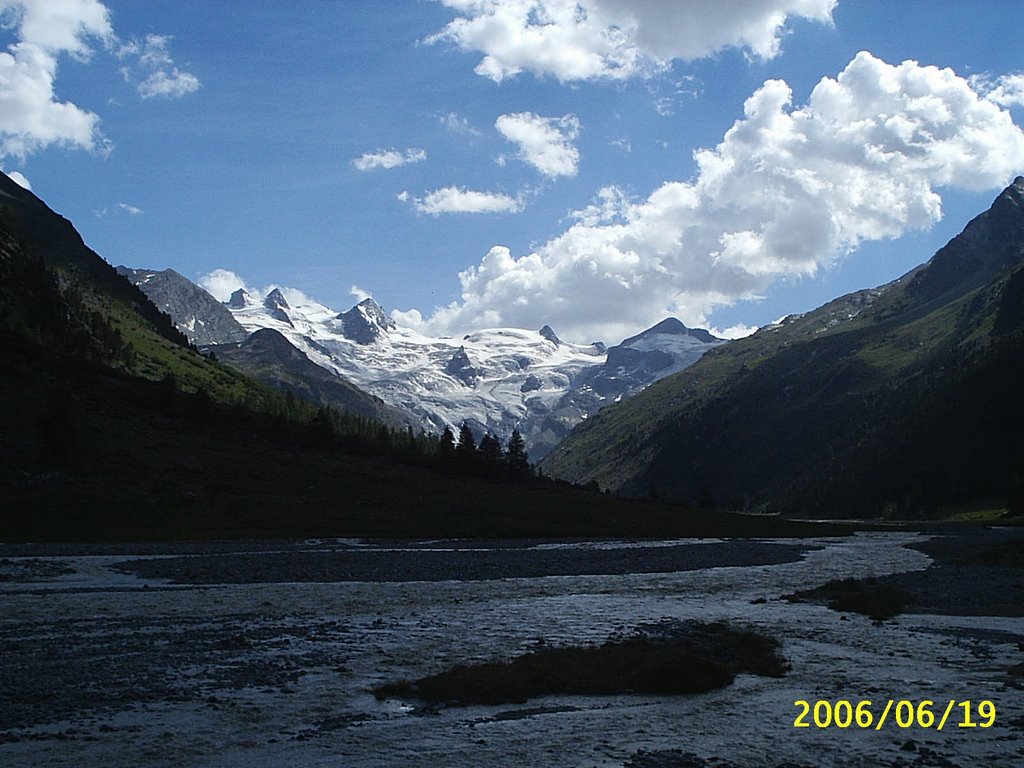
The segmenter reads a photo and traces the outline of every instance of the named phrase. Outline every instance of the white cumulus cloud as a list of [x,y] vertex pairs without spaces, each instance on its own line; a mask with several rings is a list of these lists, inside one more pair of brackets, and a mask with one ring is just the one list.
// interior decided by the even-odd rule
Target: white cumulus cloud
[[15,29],[21,42],[53,54],[67,53],[86,60],[92,52],[87,41],[91,37],[109,41],[114,37],[108,10],[100,0],[0,0],[0,18],[5,26]]
[[430,192],[421,198],[411,198],[416,212],[434,215],[457,213],[516,213],[522,209],[521,201],[503,193],[486,192],[448,186]]
[[135,64],[122,70],[129,80],[137,80],[136,85],[143,99],[155,96],[176,97],[196,90],[200,83],[195,76],[176,67],[168,52],[169,37],[150,34],[143,41],[121,42],[112,28],[108,8],[98,0],[0,0],[0,25],[15,32],[16,41],[0,52],[0,158],[7,156],[22,158],[52,145],[97,151],[109,151],[109,144],[102,134],[98,115],[71,102],[57,99],[55,86],[59,62],[63,56],[86,62],[94,53],[94,43],[121,58],[128,57]]
[[733,340],[746,337],[751,335],[757,331],[760,327],[743,324],[737,324],[724,329],[720,329],[713,327],[708,328],[709,332],[716,337]]
[[67,0],[60,2],[45,0],[0,0],[0,23],[14,30],[18,40],[0,53],[0,156],[13,156],[21,158],[53,144],[88,149],[99,149],[103,143],[97,115],[74,104],[57,100],[54,86],[60,56],[67,55],[83,60],[90,55],[89,40],[110,41],[113,35],[106,6],[94,0]]
[[254,295],[264,298],[275,289],[279,289],[290,306],[297,307],[306,306],[319,307],[323,306],[314,298],[298,289],[274,284],[265,287]]
[[27,190],[31,191],[32,187],[28,179],[21,173],[17,171],[5,171],[7,176],[20,186]]
[[424,319],[421,313],[414,308],[409,310],[392,310],[390,314],[392,318],[399,326],[412,329],[422,333],[429,332],[428,324]]
[[425,150],[417,148],[410,148],[402,152],[396,149],[378,150],[371,152],[366,152],[352,161],[357,170],[366,171],[377,169],[389,169],[413,163],[425,161],[427,157]]
[[974,87],[985,94],[986,98],[1002,107],[1020,106],[1024,107],[1024,73],[1014,73],[994,78],[983,76],[971,78],[971,82]]
[[240,288],[254,296],[258,296],[259,292],[247,286],[242,278],[232,271],[218,268],[199,278],[198,284],[219,301],[225,302],[230,298],[231,294]]
[[550,75],[563,82],[605,78],[622,80],[663,69],[674,59],[696,60],[729,48],[738,48],[764,60],[778,55],[787,20],[792,16],[830,24],[837,0],[679,0],[660,0],[440,0],[460,15],[426,41],[451,43],[464,50],[484,54],[475,72],[498,82],[527,70],[538,76]]
[[543,117],[530,112],[502,114],[496,120],[495,127],[507,140],[516,144],[519,149],[519,157],[549,178],[560,176],[575,176],[578,170],[579,152],[573,143],[579,135],[580,121],[572,114],[559,117]]
[[941,218],[940,188],[993,189],[1005,185],[1021,168],[1024,157],[1024,134],[1008,113],[952,71],[907,61],[893,66],[863,51],[835,78],[822,78],[802,106],[793,107],[791,88],[781,80],[769,80],[746,100],[743,113],[717,146],[696,151],[697,174],[693,180],[668,181],[640,200],[631,200],[614,188],[605,188],[592,205],[576,214],[574,225],[528,254],[516,258],[506,247],[494,246],[479,264],[460,273],[461,299],[435,311],[425,322],[438,333],[495,325],[530,327],[549,322],[564,338],[615,340],[672,314],[692,326],[704,325],[713,308],[758,296],[780,277],[810,275],[856,248],[861,241],[896,237],[909,228],[927,228]]

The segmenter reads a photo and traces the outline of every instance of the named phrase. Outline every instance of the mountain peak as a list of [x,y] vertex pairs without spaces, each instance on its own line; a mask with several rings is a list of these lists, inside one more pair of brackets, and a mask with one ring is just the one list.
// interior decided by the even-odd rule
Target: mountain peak
[[539,331],[540,336],[553,343],[557,346],[561,344],[560,339],[549,325],[544,325]]
[[265,297],[263,304],[273,318],[291,326],[293,325],[289,316],[285,310],[291,308],[280,289],[276,288]]
[[384,333],[393,330],[397,327],[395,323],[382,307],[371,298],[366,298],[347,311],[337,315],[336,320],[340,321],[341,331],[345,337],[362,345],[371,344]]
[[372,298],[369,297],[358,303],[354,309],[359,308],[366,319],[372,322],[384,330],[393,330],[396,326],[394,322],[381,306]]
[[231,313],[228,308],[203,289],[172,269],[156,270],[131,268],[119,265],[117,272],[139,288],[158,308],[170,315],[176,326],[193,344],[202,345],[233,343],[241,341],[248,335]]
[[231,295],[229,299],[226,303],[229,308],[236,309],[241,309],[248,305],[251,301],[250,295],[242,288],[237,288]]
[[461,381],[468,387],[474,387],[479,377],[479,371],[473,365],[466,351],[464,346],[460,346],[447,363],[445,367],[445,372]]
[[641,333],[644,334],[665,334],[682,335],[687,333],[690,329],[683,323],[675,317],[668,317]]
[[689,328],[677,318],[669,317],[636,335],[624,340],[619,346],[628,346],[642,339],[657,335],[686,335],[704,343],[712,343],[720,340],[704,329],[693,329]]
[[908,294],[919,301],[924,302],[962,295],[985,284],[1007,267],[1017,268],[1024,256],[1024,177],[1019,176],[997,196],[989,209],[972,219],[961,232],[944,246],[922,267],[912,271],[912,276],[908,283]]
[[276,288],[268,294],[264,300],[264,306],[269,309],[288,309],[290,306],[279,288]]
[[1024,176],[1017,176],[1011,184],[1005,189],[1000,197],[1009,199],[1018,205],[1024,205]]

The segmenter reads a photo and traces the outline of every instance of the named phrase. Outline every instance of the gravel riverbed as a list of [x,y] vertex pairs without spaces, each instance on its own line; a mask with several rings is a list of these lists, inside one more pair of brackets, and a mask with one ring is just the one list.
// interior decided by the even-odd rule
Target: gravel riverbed
[[[912,534],[873,533],[845,538],[777,541],[572,542],[380,542],[330,541],[145,545],[0,545],[0,764],[7,766],[569,766],[1013,766],[1024,762],[1024,692],[1012,669],[1024,658],[1024,623],[1020,617],[907,614],[883,623],[781,598],[839,577],[927,576],[930,556],[906,546],[925,540]],[[778,637],[791,671],[781,679],[742,675],[728,688],[694,696],[547,696],[523,705],[423,709],[414,702],[376,701],[370,691],[380,683],[432,674],[459,663],[508,658],[537,647],[597,642],[641,624],[667,620],[725,621]],[[993,728],[795,729],[795,699],[991,699],[1000,713]]]

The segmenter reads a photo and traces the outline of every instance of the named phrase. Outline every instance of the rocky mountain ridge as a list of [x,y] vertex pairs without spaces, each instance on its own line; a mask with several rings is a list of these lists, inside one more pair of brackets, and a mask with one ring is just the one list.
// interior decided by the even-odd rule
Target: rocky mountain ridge
[[200,346],[222,343],[232,343],[244,341],[249,334],[234,318],[228,309],[202,289],[171,269],[161,271],[134,269],[119,265],[117,272],[139,287],[155,305],[174,319],[177,326],[193,344]]
[[[282,288],[274,288],[261,297],[238,290],[224,303],[211,310],[209,322],[198,319],[210,304],[205,299],[190,306],[163,302],[185,332],[210,325],[226,311],[247,334],[263,330],[276,331],[313,363],[408,415],[422,428],[434,432],[468,423],[478,437],[491,431],[505,442],[515,428],[522,432],[532,459],[540,459],[578,423],[608,403],[627,397],[662,377],[687,367],[708,350],[725,343],[703,330],[691,330],[672,317],[610,349],[600,342],[582,346],[562,341],[548,325],[537,331],[504,328],[486,329],[459,338],[433,337],[400,326],[370,297],[343,312],[294,296],[290,303]],[[267,365],[257,365],[251,353],[238,354],[240,343],[231,325],[232,333],[222,338],[206,335],[205,345],[225,361],[265,375]],[[144,278],[153,272],[139,269],[137,284],[144,292],[161,283]],[[180,295],[191,295],[196,286],[180,288]]]

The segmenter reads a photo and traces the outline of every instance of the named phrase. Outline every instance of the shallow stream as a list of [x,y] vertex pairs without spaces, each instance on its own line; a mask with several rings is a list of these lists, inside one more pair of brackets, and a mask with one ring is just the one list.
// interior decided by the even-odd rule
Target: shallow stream
[[[187,552],[156,554],[119,547],[110,555],[55,548],[0,557],[0,766],[331,766],[782,766],[1024,766],[1024,692],[1006,670],[1021,661],[1024,619],[905,615],[884,623],[778,598],[837,578],[877,576],[926,568],[928,556],[905,547],[914,534],[872,533],[846,538],[777,542],[787,553],[774,564],[713,567],[732,552],[761,551],[776,543],[726,542],[407,544],[380,545],[327,541],[254,548],[197,545]],[[412,702],[376,701],[369,690],[380,682],[424,676],[458,663],[506,658],[538,646],[600,641],[619,631],[668,618],[730,621],[777,637],[792,671],[780,679],[741,675],[729,688],[694,696],[543,697],[521,705],[423,708]],[[422,558],[466,548],[468,556],[513,564],[525,557],[569,557],[585,564],[672,546],[717,553],[695,569],[670,572],[405,581],[397,570],[388,581],[318,581],[278,566],[298,551],[303,563],[322,557]],[[995,701],[998,715],[992,728],[902,729],[890,721],[881,730],[794,728],[795,700],[873,700],[879,709],[889,699]],[[165,558],[178,578],[152,576],[161,570],[124,562]],[[236,570],[241,556],[247,558],[243,583]],[[195,570],[182,565],[184,556],[195,558]]]

